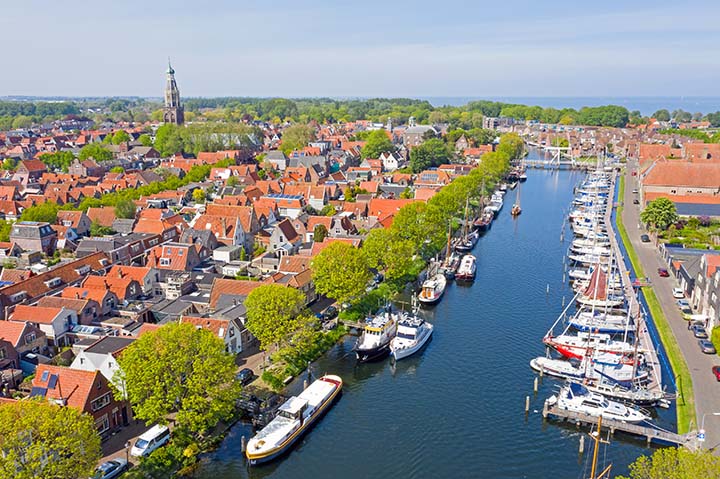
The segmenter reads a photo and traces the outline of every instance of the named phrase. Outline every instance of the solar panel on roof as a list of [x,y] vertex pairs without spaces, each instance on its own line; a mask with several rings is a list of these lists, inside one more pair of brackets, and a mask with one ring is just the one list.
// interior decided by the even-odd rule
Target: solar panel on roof
[[51,375],[50,376],[48,385],[48,389],[55,389],[56,386],[58,381],[58,376],[54,374],[53,374]]
[[37,387],[32,387],[30,394],[30,397],[37,397],[37,396],[41,397],[45,397],[47,392],[47,388]]

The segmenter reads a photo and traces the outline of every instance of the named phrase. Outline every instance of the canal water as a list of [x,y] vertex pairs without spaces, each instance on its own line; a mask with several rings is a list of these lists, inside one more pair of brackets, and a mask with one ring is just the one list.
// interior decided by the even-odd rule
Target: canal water
[[[545,353],[541,338],[562,310],[562,303],[573,298],[569,287],[563,284],[563,261],[571,236],[567,234],[561,243],[561,232],[575,186],[584,174],[570,171],[528,170],[528,180],[519,189],[508,191],[504,207],[488,233],[479,241],[473,253],[478,257],[478,273],[475,283],[465,287],[451,282],[442,301],[434,308],[422,312],[435,326],[435,335],[422,354],[391,365],[390,361],[357,365],[351,352],[354,337],[337,346],[311,367],[315,374],[331,373],[340,375],[346,383],[342,397],[321,421],[285,457],[269,465],[247,469],[240,450],[241,436],[252,436],[251,428],[241,423],[234,427],[220,448],[204,459],[196,477],[202,479],[259,478],[538,478],[582,478],[591,450],[587,439],[585,455],[578,455],[579,439],[583,432],[574,427],[543,421],[540,413],[544,399],[553,393],[560,383],[544,377],[537,395],[532,394],[534,374],[528,365],[529,359]],[[617,434],[599,456],[613,463],[614,474],[627,473],[627,465],[640,455],[651,453],[641,441]],[[523,212],[516,220],[510,216],[510,208],[520,190]],[[659,424],[672,429],[674,410],[660,411]],[[526,394],[531,396],[531,414],[523,413]]]

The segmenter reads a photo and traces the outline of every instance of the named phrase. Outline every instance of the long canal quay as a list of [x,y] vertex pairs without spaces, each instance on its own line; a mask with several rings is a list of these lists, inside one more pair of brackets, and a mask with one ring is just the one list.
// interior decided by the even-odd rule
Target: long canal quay
[[[588,431],[573,424],[542,419],[544,399],[556,393],[561,383],[546,376],[539,381],[537,394],[532,391],[536,375],[527,364],[532,358],[546,354],[541,338],[575,294],[563,280],[567,251],[572,235],[563,230],[575,187],[586,175],[578,171],[530,169],[520,191],[523,213],[513,220],[509,207],[515,201],[518,189],[508,191],[503,210],[472,252],[478,259],[476,281],[470,285],[451,283],[439,305],[420,312],[436,326],[433,339],[420,354],[393,364],[389,361],[357,365],[352,350],[355,338],[350,336],[311,366],[316,377],[325,373],[341,375],[345,384],[342,397],[330,411],[284,458],[263,467],[247,468],[241,449],[241,438],[254,434],[250,426],[240,423],[233,427],[219,449],[206,457],[195,475],[196,479],[342,477],[348,479],[374,477],[428,478],[447,477],[529,478],[578,477],[588,473],[591,448],[586,445],[584,454],[578,454],[580,438]],[[652,453],[643,439],[617,432],[601,453],[613,466],[613,474],[626,474],[628,465],[640,455]],[[654,423],[664,429],[675,430],[675,409],[656,409]],[[303,377],[291,386],[291,393],[301,390]],[[525,398],[530,395],[530,412],[525,414]],[[663,370],[663,377],[672,377],[671,371]]]

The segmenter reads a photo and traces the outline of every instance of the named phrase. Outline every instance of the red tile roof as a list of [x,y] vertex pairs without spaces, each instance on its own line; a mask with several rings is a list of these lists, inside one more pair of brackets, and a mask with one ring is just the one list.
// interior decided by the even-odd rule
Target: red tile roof
[[[63,400],[67,406],[81,411],[90,412],[90,401],[106,392],[110,392],[110,388],[99,371],[89,371],[73,369],[66,367],[39,364],[32,382],[33,387],[47,388],[46,399]],[[50,388],[50,375],[56,375],[57,383],[54,388]],[[44,375],[46,380],[42,381]],[[47,371],[47,375],[43,374]]]
[[62,308],[34,306],[17,305],[11,314],[9,320],[14,321],[29,322],[41,324],[52,324],[53,320],[59,316],[62,312]]

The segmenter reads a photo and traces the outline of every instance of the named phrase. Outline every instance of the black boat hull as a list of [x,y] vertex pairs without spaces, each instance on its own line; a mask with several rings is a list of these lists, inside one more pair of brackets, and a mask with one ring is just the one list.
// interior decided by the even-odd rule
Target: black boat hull
[[357,360],[359,363],[372,362],[381,360],[388,356],[390,351],[389,342],[387,344],[371,349],[361,349],[363,350],[356,349],[355,351]]

